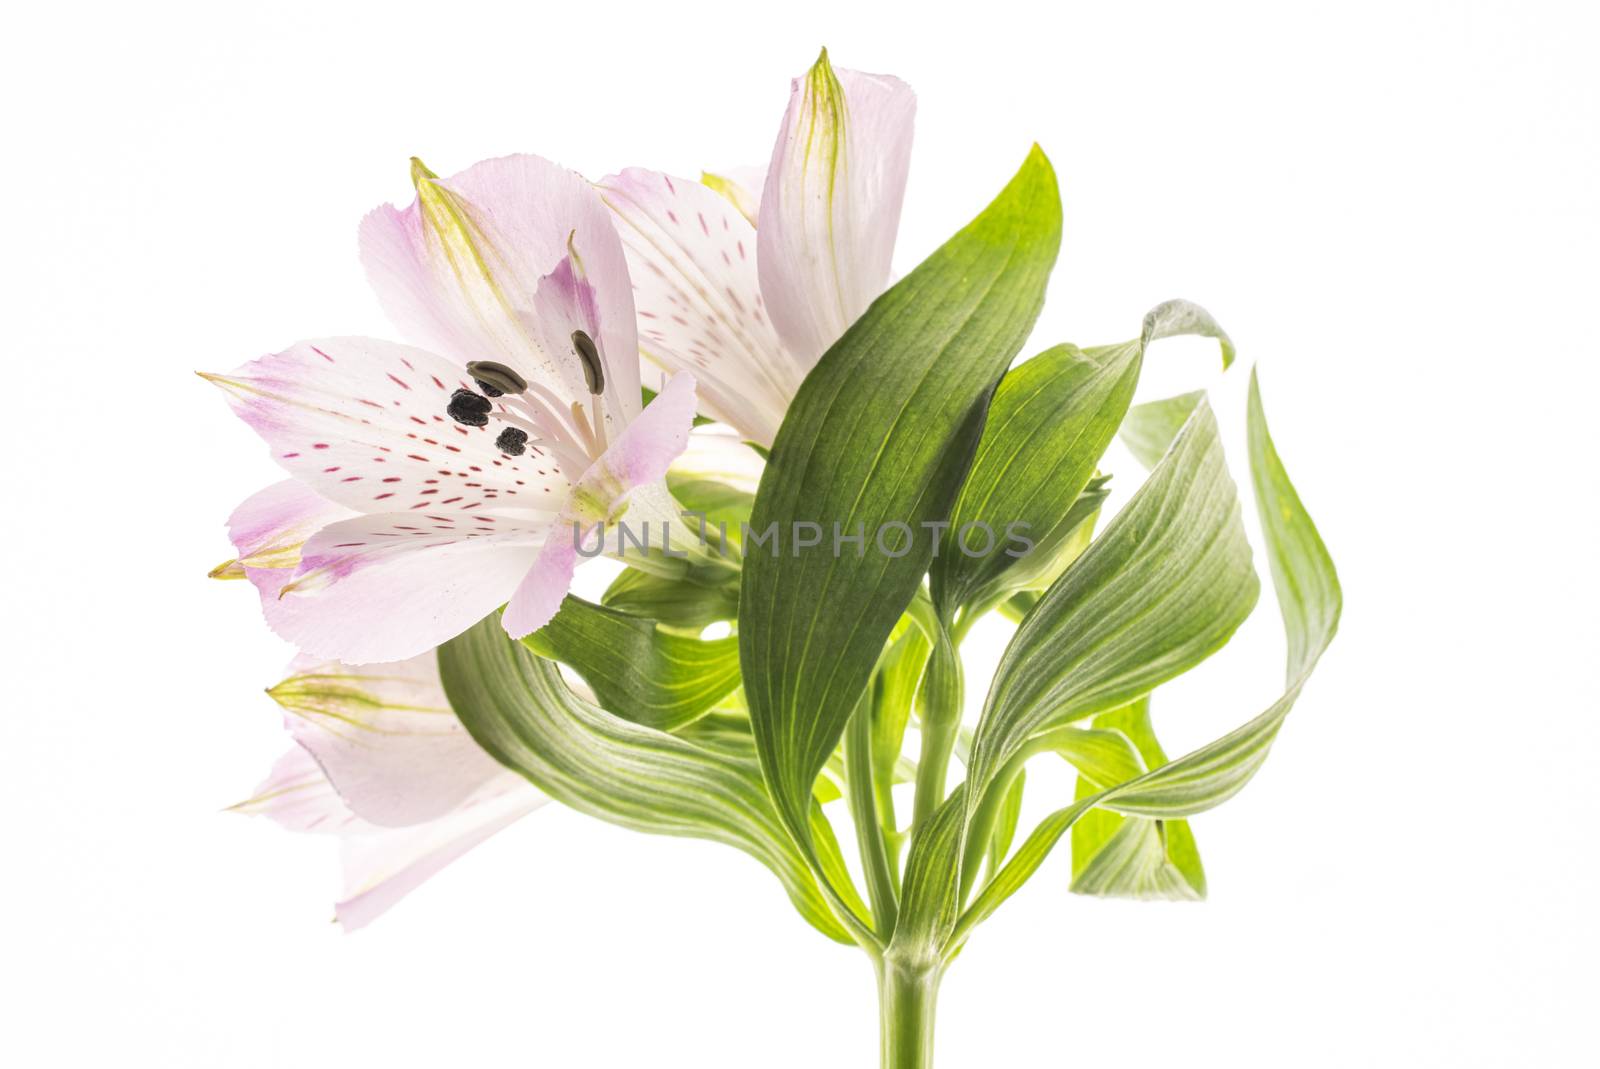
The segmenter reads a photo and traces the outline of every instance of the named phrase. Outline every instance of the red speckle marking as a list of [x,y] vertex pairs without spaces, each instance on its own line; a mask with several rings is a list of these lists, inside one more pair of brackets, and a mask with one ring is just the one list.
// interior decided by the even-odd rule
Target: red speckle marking
[[387,492],[375,495],[374,500],[384,500],[395,495],[391,492]]
[[329,443],[314,443],[313,448],[317,450],[324,450],[330,448]]
[[388,378],[403,388],[409,391],[411,388],[405,381],[392,373],[388,373]]
[[327,361],[331,363],[335,362],[333,357],[332,357],[318,347],[312,346],[312,351],[316,353]]

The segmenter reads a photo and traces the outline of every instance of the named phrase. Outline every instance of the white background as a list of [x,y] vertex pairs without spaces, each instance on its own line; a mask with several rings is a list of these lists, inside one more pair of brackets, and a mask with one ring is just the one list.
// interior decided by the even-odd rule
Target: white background
[[[1342,571],[1345,625],[1257,781],[1225,808],[1194,820],[1213,893],[1204,906],[1104,902],[1067,895],[1065,850],[974,939],[948,976],[940,1005],[941,1066],[1591,1065],[1597,946],[1594,429],[1600,111],[1592,5],[1555,4],[903,5],[806,4],[31,5],[8,14],[3,48],[4,502],[3,935],[0,1061],[17,1066],[864,1066],[875,1062],[873,985],[866,959],[814,936],[759,867],[721,846],[637,836],[550,806],[472,853],[366,931],[347,937],[329,922],[337,878],[332,844],[220,812],[248,793],[286,742],[266,696],[290,651],[263,629],[250,591],[203,578],[229,551],[220,522],[237,500],[276,476],[258,442],[194,376],[319,333],[389,333],[354,258],[354,222],[380,200],[409,200],[408,155],[446,174],[489,155],[534,150],[596,176],[633,163],[684,173],[766,160],[789,86],[825,42],[838,65],[900,74],[920,91],[917,140],[896,267],[905,271],[988,201],[1037,138],[1059,168],[1067,235],[1036,343],[1121,341],[1156,301],[1182,295],[1207,305],[1239,341],[1242,367],[1218,380],[1209,347],[1166,342],[1152,359],[1146,397],[1207,383],[1235,416],[1247,363],[1258,362],[1278,444]],[[1204,741],[1262,709],[1281,681],[1281,637],[1269,599],[1232,648],[1156,698],[1157,723],[1174,752]],[[974,704],[1005,629],[972,639]],[[1033,809],[1060,803],[1068,778],[1038,775]],[[1138,476],[1127,460],[1113,464],[1124,493]]]

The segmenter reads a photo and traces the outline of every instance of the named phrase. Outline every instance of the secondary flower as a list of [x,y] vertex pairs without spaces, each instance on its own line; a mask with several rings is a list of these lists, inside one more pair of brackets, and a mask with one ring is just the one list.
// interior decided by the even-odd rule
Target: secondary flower
[[474,742],[450,708],[439,680],[435,654],[431,652],[405,662],[357,667],[303,657],[291,664],[290,676],[268,691],[286,711],[285,723],[296,744],[277,761],[252,798],[233,807],[233,811],[266,815],[291,830],[337,835],[340,839],[346,887],[335,916],[349,931],[364,926],[417,886],[472,847],[548,801],[521,776],[500,766]]
[[[358,664],[405,659],[452,637],[503,603],[505,629],[517,638],[548,623],[566,592],[577,562],[574,533],[613,522],[634,502],[655,518],[675,515],[661,479],[685,445],[695,412],[695,378],[677,373],[648,406],[642,407],[634,304],[623,248],[609,214],[588,181],[535,155],[486,161],[446,180],[413,163],[417,199],[405,210],[384,206],[367,215],[360,230],[362,261],[387,313],[420,348],[365,337],[306,341],[209,379],[225,388],[235,409],[269,444],[273,458],[317,497],[348,512],[305,535],[293,574],[263,595],[297,604],[265,610],[272,627],[306,652]],[[278,531],[305,517],[305,498],[286,493],[253,501],[259,527]]]
[[759,197],[741,182],[713,175],[699,182],[634,167],[600,181],[601,197],[616,216],[634,286],[643,355],[669,371],[695,373],[702,410],[760,444],[770,445],[799,385],[816,361],[887,286],[909,162],[916,99],[908,86],[896,78],[831,68],[825,51],[808,73],[795,81]]

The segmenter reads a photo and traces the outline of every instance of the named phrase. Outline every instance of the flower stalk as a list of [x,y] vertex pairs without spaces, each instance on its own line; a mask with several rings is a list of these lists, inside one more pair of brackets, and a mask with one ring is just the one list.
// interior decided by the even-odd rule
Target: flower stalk
[[880,1016],[880,1069],[930,1069],[933,1064],[936,1001],[942,968],[899,963],[886,956],[877,963]]

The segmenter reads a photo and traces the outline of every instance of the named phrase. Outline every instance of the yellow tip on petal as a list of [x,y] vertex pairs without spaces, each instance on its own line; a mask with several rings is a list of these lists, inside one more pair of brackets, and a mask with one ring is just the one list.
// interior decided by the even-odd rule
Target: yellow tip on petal
[[413,156],[410,159],[410,173],[414,186],[420,187],[423,182],[437,179],[437,175],[424,164],[419,157]]
[[212,569],[208,573],[208,578],[222,580],[231,580],[248,578],[244,566],[239,559],[235,558],[222,563]]

